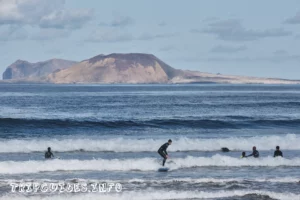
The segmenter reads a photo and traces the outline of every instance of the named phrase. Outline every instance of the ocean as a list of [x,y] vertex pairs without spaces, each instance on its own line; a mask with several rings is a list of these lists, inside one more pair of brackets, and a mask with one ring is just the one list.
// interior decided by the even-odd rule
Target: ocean
[[[9,199],[15,200],[62,199],[126,199],[131,200],[170,199],[259,200],[268,200],[277,199],[300,200],[300,85],[232,85],[204,84],[170,85],[60,85],[0,84],[0,200]],[[169,157],[166,163],[169,172],[157,172],[163,162],[156,150],[170,139],[174,141],[168,149]],[[64,183],[62,189],[76,185],[86,185],[88,190],[50,191],[50,184],[54,184]],[[24,192],[21,185],[34,183],[38,185],[46,184],[49,190],[45,192],[41,190]],[[250,153],[255,145],[260,154],[259,158],[240,158],[242,152]],[[55,159],[45,160],[44,154],[48,147],[52,148]],[[273,157],[274,150],[278,144],[283,152],[283,158]],[[222,147],[228,148],[230,152],[221,152]],[[112,185],[112,189],[108,190],[108,184]],[[92,190],[95,183],[98,189]],[[13,185],[17,185],[13,192]]]

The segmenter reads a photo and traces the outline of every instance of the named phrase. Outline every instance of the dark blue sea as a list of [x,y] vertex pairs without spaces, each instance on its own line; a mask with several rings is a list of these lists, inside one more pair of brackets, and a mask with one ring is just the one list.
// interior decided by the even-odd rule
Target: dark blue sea
[[[221,85],[209,84],[167,85],[41,85],[15,84],[0,84],[0,199],[26,200],[51,199],[109,199],[147,200],[154,199],[181,199],[270,200],[275,199],[300,200],[300,85]],[[85,184],[98,183],[120,183],[123,191],[99,192],[29,192],[11,191],[11,184],[34,183],[48,183]],[[173,143],[168,149],[169,157],[166,164],[169,172],[159,172],[162,161],[156,150],[169,139],[173,139]],[[255,145],[260,154],[259,158],[240,158],[242,152],[250,153]],[[51,147],[56,159],[45,160],[44,155],[47,147]],[[282,149],[283,157],[272,157],[277,144]],[[221,152],[222,147],[228,148],[230,152]]]

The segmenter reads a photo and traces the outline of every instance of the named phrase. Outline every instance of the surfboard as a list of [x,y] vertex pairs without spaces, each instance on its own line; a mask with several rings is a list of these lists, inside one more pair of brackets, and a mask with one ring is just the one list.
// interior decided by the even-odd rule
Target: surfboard
[[164,168],[159,168],[158,171],[161,172],[166,172],[170,169],[166,167],[162,167]]

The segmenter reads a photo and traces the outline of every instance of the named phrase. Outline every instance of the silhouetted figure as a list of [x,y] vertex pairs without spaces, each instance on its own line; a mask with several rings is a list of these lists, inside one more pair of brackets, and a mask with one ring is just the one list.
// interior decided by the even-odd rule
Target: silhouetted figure
[[172,144],[172,140],[170,138],[167,143],[163,144],[159,149],[158,152],[164,159],[163,160],[163,165],[162,163],[163,167],[168,157],[168,154],[166,150],[167,150],[168,146]]
[[255,146],[253,146],[253,152],[249,155],[245,157],[247,157],[254,156],[252,157],[258,158],[259,156],[259,152],[257,151]]
[[280,147],[278,146],[276,146],[276,150],[274,152],[274,157],[280,156],[283,157],[283,155],[281,151],[280,152]]
[[54,158],[54,156],[52,152],[51,153],[51,149],[49,146],[48,149],[45,153],[45,159],[49,159]]

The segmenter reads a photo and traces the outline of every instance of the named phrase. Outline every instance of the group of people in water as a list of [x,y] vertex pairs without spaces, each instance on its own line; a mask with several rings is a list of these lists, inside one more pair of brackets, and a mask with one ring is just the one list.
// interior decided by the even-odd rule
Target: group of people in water
[[[168,154],[166,150],[167,150],[168,146],[172,144],[172,140],[170,138],[167,143],[163,144],[158,150],[158,154],[163,158],[162,166],[164,166],[166,161],[168,158]],[[253,146],[252,151],[252,153],[248,155],[247,156],[245,152],[242,152],[242,154],[241,158],[250,157],[259,158],[259,153],[255,146]],[[283,157],[283,155],[282,151],[281,151],[279,146],[276,146],[276,150],[274,152],[274,157],[278,157],[279,156]],[[225,151],[229,151],[229,149],[227,148],[222,148],[224,152]]]
[[[252,153],[246,156],[246,153],[244,152],[242,152],[242,154],[241,158],[250,157],[259,158],[259,153],[255,146],[253,146],[252,151],[253,149]],[[276,150],[274,152],[274,156],[272,157],[276,157],[280,156],[283,157],[283,155],[282,151],[281,151],[279,146],[276,146]]]
[[[162,166],[164,166],[166,161],[168,158],[167,148],[172,144],[172,140],[170,138],[167,143],[163,144],[158,150],[158,154],[163,158]],[[242,152],[242,154],[241,158],[250,157],[259,158],[259,153],[255,146],[253,146],[252,150],[253,150],[251,154],[247,155],[246,154],[245,152]],[[52,152],[50,147],[48,147],[47,151],[45,153],[45,159],[49,159],[54,158],[54,154]],[[276,149],[274,153],[274,157],[280,156],[283,157],[283,155],[281,151],[279,146],[276,146]],[[229,151],[228,148],[223,148],[226,149]]]

